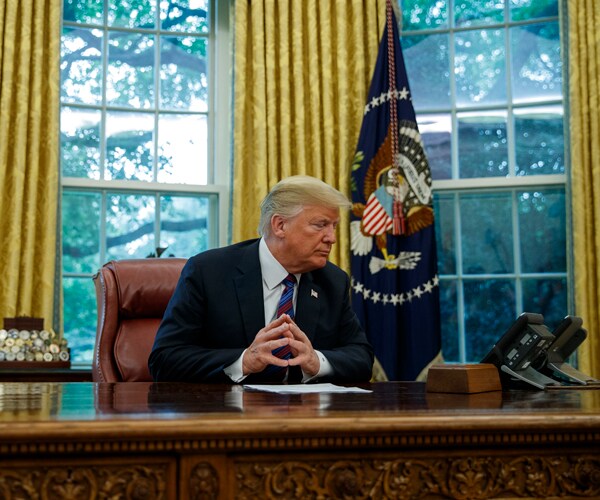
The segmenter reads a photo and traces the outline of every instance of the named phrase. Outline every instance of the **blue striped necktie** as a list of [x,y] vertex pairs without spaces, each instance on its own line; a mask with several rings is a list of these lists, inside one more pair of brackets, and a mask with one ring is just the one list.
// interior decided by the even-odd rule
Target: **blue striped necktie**
[[[284,288],[278,305],[276,317],[280,317],[283,314],[287,314],[294,320],[293,296],[294,294],[294,288],[296,284],[296,278],[293,274],[289,274],[282,282]],[[281,367],[273,365],[270,365],[264,370],[268,373],[272,375],[274,379],[283,380],[287,369],[287,367]],[[289,345],[286,345],[273,350],[272,354],[282,359],[291,359],[291,349]]]
[[294,289],[296,282],[296,277],[292,274],[288,274],[286,278],[282,282],[284,289],[281,296],[278,307],[276,316],[277,318],[284,314],[288,314],[292,319],[294,318],[293,299]]

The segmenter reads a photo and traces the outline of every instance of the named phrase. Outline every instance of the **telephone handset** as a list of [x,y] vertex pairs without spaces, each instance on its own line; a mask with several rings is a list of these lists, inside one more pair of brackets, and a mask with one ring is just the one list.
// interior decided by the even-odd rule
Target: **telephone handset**
[[600,384],[600,380],[594,378],[581,372],[565,361],[576,351],[576,350],[587,337],[587,331],[582,328],[583,321],[580,317],[574,316],[566,316],[552,332],[556,340],[552,343],[547,352],[547,358],[544,371],[549,372],[553,372],[559,377],[569,382],[584,385]]
[[600,380],[595,379],[579,371],[565,361],[572,355],[587,336],[587,332],[582,326],[582,318],[575,316],[566,316],[551,333],[547,327],[541,314],[523,312],[491,349],[481,362],[494,364],[499,370],[503,385],[511,385],[525,383],[540,389],[572,384],[587,385],[600,384]]
[[546,351],[555,339],[553,335],[543,323],[544,319],[542,315],[534,313],[522,313],[492,348],[488,354],[482,359],[481,363],[492,363],[498,368],[504,384],[508,384],[512,381],[524,382],[540,389],[553,385],[561,385],[559,382],[539,372],[532,364],[540,359],[545,359]]

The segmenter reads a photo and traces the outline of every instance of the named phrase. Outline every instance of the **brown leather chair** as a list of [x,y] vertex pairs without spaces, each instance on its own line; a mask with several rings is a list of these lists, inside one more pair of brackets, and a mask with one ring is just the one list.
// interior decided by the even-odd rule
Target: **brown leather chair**
[[114,260],[104,265],[94,277],[98,310],[97,332],[92,367],[93,380],[99,382],[142,381],[152,381],[148,368],[148,358],[161,320],[169,300],[173,293],[186,259],[178,258],[147,258],[148,259]]

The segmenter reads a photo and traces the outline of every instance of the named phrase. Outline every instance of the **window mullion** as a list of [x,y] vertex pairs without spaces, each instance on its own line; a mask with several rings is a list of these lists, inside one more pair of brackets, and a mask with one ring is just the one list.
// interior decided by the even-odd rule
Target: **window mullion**
[[512,215],[513,221],[512,225],[513,229],[513,253],[515,277],[515,305],[516,309],[515,313],[515,317],[522,311],[524,302],[523,297],[522,269],[521,254],[520,228],[519,217],[519,208],[518,193],[516,189],[512,191]]
[[100,219],[100,225],[99,223],[100,231],[100,265],[106,262],[107,258],[107,244],[106,246],[107,238],[107,230],[106,215],[108,211],[108,195],[107,190],[104,189],[100,191],[101,196]]
[[[154,232],[154,245],[155,249],[162,246],[161,235],[161,192],[156,192],[154,196],[155,200],[155,216],[154,227],[155,225]],[[157,252],[157,257],[160,257]]]
[[100,163],[99,167],[100,175],[100,180],[104,180],[106,178],[105,174],[106,170],[106,156],[107,140],[106,136],[107,108],[106,92],[107,90],[107,80],[109,53],[108,9],[108,0],[104,0],[104,8],[103,13],[104,19],[102,49],[103,54],[102,61],[102,80],[101,103],[101,107],[100,111],[101,115],[100,130],[100,152],[99,159]]
[[466,361],[466,333],[465,318],[464,293],[463,265],[462,230],[461,213],[460,206],[461,198],[459,193],[453,194],[453,215],[455,223],[455,243],[456,259],[455,264],[457,280],[456,281],[457,303],[458,346],[458,351],[459,359],[462,363]]
[[158,145],[159,131],[159,124],[160,114],[159,112],[161,100],[161,80],[160,76],[161,64],[161,53],[162,39],[160,21],[160,2],[156,11],[156,17],[154,35],[155,38],[154,43],[154,58],[155,62],[154,75],[155,97],[154,102],[153,150],[153,158],[152,162],[153,176],[153,181],[158,182],[158,153],[159,149]]

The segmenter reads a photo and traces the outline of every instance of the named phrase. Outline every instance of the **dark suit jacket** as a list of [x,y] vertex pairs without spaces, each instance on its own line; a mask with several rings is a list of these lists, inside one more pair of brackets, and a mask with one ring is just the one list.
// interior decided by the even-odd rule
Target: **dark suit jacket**
[[[222,370],[234,362],[251,343],[259,330],[265,326],[261,269],[259,259],[259,240],[251,240],[223,248],[206,251],[189,259],[184,267],[157,334],[149,360],[150,371],[155,381],[223,382],[232,383]],[[297,294],[295,321],[308,337],[314,347],[325,355],[333,367],[333,375],[319,380],[341,383],[351,383],[369,380],[372,372],[373,351],[351,306],[349,284],[347,273],[330,263],[323,268],[302,275]],[[266,381],[261,374],[252,374],[243,383],[254,383]],[[299,382],[300,371],[290,369],[290,382]]]

